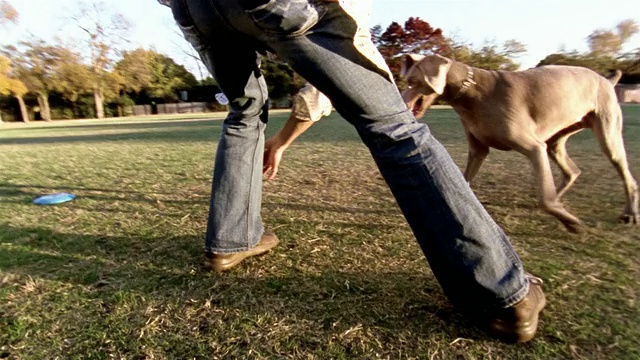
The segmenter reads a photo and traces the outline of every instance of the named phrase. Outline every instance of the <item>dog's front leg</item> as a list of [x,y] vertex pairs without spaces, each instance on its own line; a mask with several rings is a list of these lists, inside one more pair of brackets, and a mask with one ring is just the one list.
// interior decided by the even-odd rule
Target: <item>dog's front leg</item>
[[489,147],[483,144],[472,134],[465,129],[466,136],[468,141],[468,155],[466,167],[464,171],[464,176],[468,183],[470,183],[477,173],[482,164],[484,160],[487,156],[489,152]]

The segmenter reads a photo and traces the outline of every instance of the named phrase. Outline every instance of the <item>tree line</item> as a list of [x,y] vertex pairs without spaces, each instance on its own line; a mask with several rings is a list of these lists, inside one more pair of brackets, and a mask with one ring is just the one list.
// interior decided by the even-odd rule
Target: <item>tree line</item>
[[[155,51],[141,48],[127,51],[122,50],[126,41],[126,35],[132,25],[121,14],[109,14],[104,2],[85,3],[71,19],[84,35],[83,42],[76,47],[60,42],[52,44],[36,38],[20,41],[16,44],[6,45],[0,49],[0,94],[7,95],[0,107],[11,108],[11,98],[18,103],[18,120],[29,121],[30,115],[25,102],[34,102],[37,115],[43,120],[50,121],[54,118],[103,118],[107,116],[122,116],[125,107],[138,103],[178,101],[178,90],[193,87],[199,83],[193,74],[169,57]],[[19,21],[19,13],[5,0],[0,2],[0,26],[7,27]],[[56,113],[52,114],[52,101],[55,105]]]
[[[38,39],[27,39],[0,49],[0,94],[5,95],[0,101],[0,109],[18,107],[18,120],[29,121],[28,102],[34,104],[38,114],[42,120],[49,121],[54,118],[97,118],[126,115],[123,110],[131,105],[178,101],[179,91],[193,88],[199,85],[216,85],[212,78],[198,81],[186,68],[167,56],[150,49],[121,50],[131,23],[120,14],[109,14],[103,1],[83,5],[71,19],[85,36],[81,47],[75,47],[61,43],[51,44]],[[476,67],[492,70],[516,70],[519,66],[517,59],[526,52],[526,46],[513,38],[503,43],[489,42],[476,46],[444,35],[443,31],[416,17],[411,17],[402,24],[393,22],[385,29],[378,25],[371,29],[372,39],[386,60],[400,87],[404,86],[399,76],[401,55],[409,53],[440,54]],[[640,49],[627,53],[623,52],[624,45],[639,32],[638,24],[632,20],[624,20],[612,29],[597,29],[586,38],[589,50],[584,53],[562,49],[542,59],[538,65],[574,65],[588,67],[604,75],[616,69],[622,70],[624,74],[622,81],[640,82]],[[285,63],[270,56],[263,59],[262,69],[267,81],[272,102],[278,107],[286,107],[291,97],[305,82]],[[0,0],[0,27],[7,27],[19,20],[19,15],[7,0]]]
[[[515,70],[519,68],[518,58],[527,51],[526,46],[515,39],[508,40],[503,43],[487,42],[478,47],[463,41],[444,36],[442,30],[431,27],[429,23],[419,18],[409,18],[403,25],[393,22],[384,32],[379,25],[372,29],[373,39],[402,87],[401,80],[398,76],[400,71],[400,55],[410,53],[439,54],[475,67],[491,70]],[[551,65],[570,65],[587,67],[605,76],[618,69],[623,72],[622,82],[640,83],[640,48],[629,52],[623,52],[624,45],[640,31],[636,21],[630,19],[622,21],[612,29],[595,29],[586,39],[589,51],[581,52],[574,50],[559,49],[557,53],[551,54],[540,61],[536,66]]]
[[629,19],[620,22],[613,29],[598,29],[594,31],[587,37],[588,51],[582,53],[574,50],[570,51],[562,49],[557,53],[549,55],[540,61],[538,66],[549,65],[567,65],[587,67],[592,69],[601,74],[606,75],[612,71],[617,69],[622,71],[623,75],[621,79],[621,83],[640,83],[640,48],[630,52],[623,52],[624,45],[635,35],[640,31],[639,26],[636,21]]

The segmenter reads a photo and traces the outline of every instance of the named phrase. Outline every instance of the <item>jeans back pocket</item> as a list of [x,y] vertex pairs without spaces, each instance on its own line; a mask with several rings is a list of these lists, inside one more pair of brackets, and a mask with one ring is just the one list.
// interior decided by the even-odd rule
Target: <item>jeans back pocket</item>
[[244,0],[239,2],[247,14],[248,13],[255,24],[262,30],[267,33],[279,35],[296,35],[304,33],[318,23],[327,10],[320,0]]

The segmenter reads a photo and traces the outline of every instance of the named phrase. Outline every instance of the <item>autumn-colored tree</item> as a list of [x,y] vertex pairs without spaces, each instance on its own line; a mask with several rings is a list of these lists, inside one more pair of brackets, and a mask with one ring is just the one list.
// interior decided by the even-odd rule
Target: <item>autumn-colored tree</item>
[[[29,122],[29,119],[25,103],[23,97],[28,92],[26,86],[21,81],[11,77],[11,73],[10,60],[4,56],[0,56],[0,94],[13,96],[18,100],[22,122]],[[0,116],[0,123],[2,120]]]
[[86,64],[82,63],[80,55],[67,48],[68,52],[64,56],[64,61],[60,63],[52,77],[53,85],[53,89],[64,99],[72,103],[76,103],[81,95],[91,94],[93,90],[91,83],[92,76],[91,69]]
[[8,46],[4,48],[4,52],[11,60],[14,66],[14,76],[25,84],[28,90],[36,95],[42,119],[46,121],[51,121],[51,115],[49,103],[49,94],[56,89],[56,83],[54,78],[59,68],[69,61],[72,53],[66,47],[59,45],[52,45],[48,44],[42,40],[21,41],[18,46]]
[[448,48],[448,44],[443,34],[441,29],[432,27],[429,23],[417,17],[410,17],[403,26],[396,22],[391,23],[383,33],[379,26],[371,28],[372,39],[375,44],[389,66],[395,78],[399,80],[399,75],[401,68],[401,60],[400,56],[404,54],[440,54],[445,52]]
[[29,121],[29,116],[26,105],[24,100],[24,96],[28,93],[28,89],[20,80],[14,79],[9,79],[9,85],[8,89],[10,94],[15,97],[18,102],[20,115],[23,122],[28,123]]
[[100,119],[104,118],[104,105],[106,98],[119,93],[119,87],[121,80],[117,74],[111,71],[115,63],[118,53],[124,45],[124,40],[132,25],[123,15],[108,11],[107,4],[103,1],[95,1],[90,3],[78,2],[79,10],[74,19],[77,26],[86,34],[86,50],[91,77],[90,82],[93,91],[95,107],[95,117]]
[[[8,95],[12,92],[9,90],[16,86],[24,89],[24,84],[17,82],[9,76],[10,68],[10,61],[2,56],[0,59],[0,65],[3,69],[0,69],[0,94]],[[16,23],[19,17],[18,13],[12,5],[7,0],[0,0],[0,26],[4,26],[10,23]],[[2,122],[2,118],[0,114],[0,123]]]
[[10,64],[10,60],[3,56],[0,56],[0,94],[5,94],[5,95],[9,93],[9,82],[10,80],[9,73],[11,69]]

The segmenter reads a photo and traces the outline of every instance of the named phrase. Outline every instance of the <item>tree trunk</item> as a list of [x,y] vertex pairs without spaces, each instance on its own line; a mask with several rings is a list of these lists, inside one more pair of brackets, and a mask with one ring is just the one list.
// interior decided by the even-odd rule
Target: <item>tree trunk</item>
[[95,104],[96,118],[101,119],[105,118],[104,117],[104,98],[103,89],[97,86],[94,90],[94,98]]
[[21,117],[23,122],[27,123],[31,120],[29,120],[29,116],[27,110],[26,105],[22,96],[16,96],[17,101],[18,100],[20,111]]
[[48,94],[38,94],[37,99],[40,109],[41,116],[44,121],[52,121],[51,116],[50,107],[48,99]]

